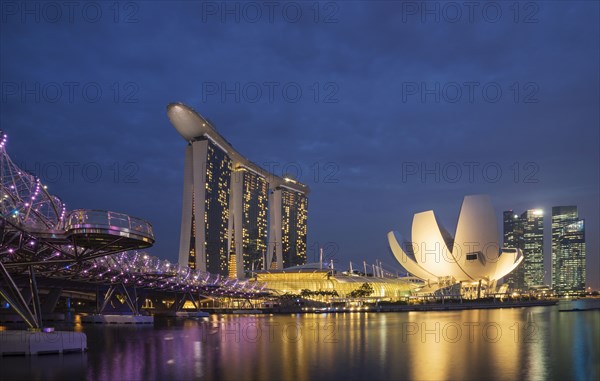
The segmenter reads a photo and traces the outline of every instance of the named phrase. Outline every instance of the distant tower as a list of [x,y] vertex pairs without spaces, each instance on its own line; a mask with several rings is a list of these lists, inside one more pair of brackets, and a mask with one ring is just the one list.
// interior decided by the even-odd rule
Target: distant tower
[[544,284],[544,256],[543,233],[543,218],[544,214],[541,209],[526,210],[521,216],[523,227],[523,252],[525,265],[524,270],[525,285],[528,287],[542,285]]
[[580,292],[585,291],[586,279],[586,256],[585,233],[585,221],[578,218],[577,206],[558,206],[552,208],[552,287],[557,293]]
[[[273,261],[278,269],[291,265],[303,264],[306,259],[306,232],[308,187],[292,179],[275,176],[238,153],[225,138],[218,133],[211,123],[187,106],[178,103],[167,106],[167,113],[173,125],[188,143],[185,156],[183,203],[179,255],[179,264],[211,273],[243,278],[255,268],[268,268]],[[268,253],[268,262],[264,264],[264,252]]]
[[526,211],[519,216],[512,211],[505,211],[503,215],[504,223],[504,245],[507,247],[521,249],[524,258],[523,263],[516,268],[513,273],[508,275],[505,282],[509,284],[513,290],[526,291],[530,286],[544,285],[544,257],[543,234],[543,210],[539,209],[532,209]]
[[[523,233],[523,226],[521,218],[511,210],[503,212],[504,247],[520,249],[522,253],[524,248]],[[504,283],[509,285],[512,290],[519,291],[525,290],[524,271],[525,264],[522,262],[515,270],[507,275],[504,281]]]

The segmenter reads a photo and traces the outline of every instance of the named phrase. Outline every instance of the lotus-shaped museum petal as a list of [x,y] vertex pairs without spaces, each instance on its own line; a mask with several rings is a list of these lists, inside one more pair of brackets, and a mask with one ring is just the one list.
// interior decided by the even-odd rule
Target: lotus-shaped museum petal
[[488,282],[497,281],[515,269],[524,259],[519,249],[501,248],[494,209],[488,196],[480,195],[465,196],[462,205],[454,238],[438,224],[433,210],[414,214],[411,241],[406,241],[395,231],[388,232],[388,241],[393,254],[403,267],[414,276],[429,282],[436,283],[443,279],[458,282],[477,282],[481,280]]

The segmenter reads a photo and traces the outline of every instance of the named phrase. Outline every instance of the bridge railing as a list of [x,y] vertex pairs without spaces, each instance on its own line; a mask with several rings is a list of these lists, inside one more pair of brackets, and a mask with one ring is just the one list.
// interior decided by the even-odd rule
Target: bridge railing
[[65,223],[65,230],[69,230],[86,227],[86,228],[125,229],[145,236],[154,237],[152,226],[147,221],[124,214],[109,211],[93,210],[87,210],[79,209],[69,213]]

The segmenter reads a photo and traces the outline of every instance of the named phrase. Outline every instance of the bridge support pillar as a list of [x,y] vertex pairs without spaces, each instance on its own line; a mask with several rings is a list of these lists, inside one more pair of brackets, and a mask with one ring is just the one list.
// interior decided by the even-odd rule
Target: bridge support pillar
[[137,291],[135,287],[129,290],[127,288],[124,284],[120,283],[111,285],[105,295],[103,295],[99,292],[97,292],[97,313],[101,314],[105,311],[112,300],[119,294],[123,296],[125,303],[131,312],[135,315],[139,315],[139,301],[137,295]]

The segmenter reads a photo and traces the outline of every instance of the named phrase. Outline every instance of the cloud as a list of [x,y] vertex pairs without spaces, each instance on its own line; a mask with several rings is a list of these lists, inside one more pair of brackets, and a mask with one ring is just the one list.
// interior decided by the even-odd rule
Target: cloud
[[[107,173],[97,184],[60,182],[52,184],[71,206],[119,209],[153,221],[159,237],[154,253],[175,260],[178,244],[184,143],[170,125],[164,107],[171,101],[184,101],[212,120],[223,135],[242,153],[259,164],[271,161],[299,164],[311,191],[309,241],[339,241],[346,257],[361,260],[387,254],[384,232],[411,217],[415,210],[437,209],[444,219],[444,205],[456,204],[466,194],[490,192],[496,202],[507,207],[513,202],[521,206],[540,198],[548,205],[571,203],[585,205],[582,215],[599,215],[599,204],[588,196],[598,192],[599,56],[598,3],[541,3],[535,23],[515,22],[507,6],[498,23],[485,22],[479,15],[474,22],[421,21],[421,16],[408,15],[401,2],[337,3],[334,23],[321,22],[333,9],[322,9],[318,23],[308,7],[299,23],[286,22],[279,12],[273,24],[264,18],[257,22],[222,20],[221,16],[208,16],[199,2],[175,2],[166,7],[159,2],[139,3],[135,23],[115,22],[108,8],[100,22],[23,22],[13,17],[0,24],[0,77],[2,84],[0,127],[10,133],[9,149],[14,158],[33,163],[98,162]],[[504,171],[501,182],[463,181],[402,180],[402,163],[424,163],[430,166],[469,162],[499,163]],[[525,162],[538,163],[541,182],[534,184],[510,181],[515,161],[521,170]],[[114,182],[110,178],[110,165],[135,162],[137,183]],[[588,234],[590,264],[598,266],[598,236]],[[501,86],[502,98],[491,103],[481,91],[489,84]],[[324,172],[326,163],[335,163],[338,183],[323,183]],[[281,90],[286,86],[302,89],[300,99],[290,100]],[[258,86],[262,93],[255,101],[241,90]],[[95,103],[82,90],[102,89],[102,96]],[[467,82],[479,82],[470,103]],[[457,103],[450,99],[457,85],[464,94]],[[53,86],[57,84],[63,96],[52,103]],[[66,83],[78,83],[71,102]],[[407,95],[406,84],[418,85],[417,93]],[[207,84],[217,85],[217,94],[206,93]],[[266,83],[278,84],[271,99]],[[597,220],[589,220],[590,232],[597,231]],[[538,99],[536,103],[525,103],[526,97]],[[452,207],[447,207],[449,217],[457,213]]]

